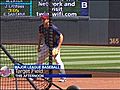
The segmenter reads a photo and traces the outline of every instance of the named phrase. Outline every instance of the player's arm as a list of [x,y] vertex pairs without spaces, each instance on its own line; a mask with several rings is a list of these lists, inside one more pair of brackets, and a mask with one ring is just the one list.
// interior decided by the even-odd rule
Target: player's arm
[[58,47],[53,49],[52,54],[54,57],[59,53],[63,40],[63,36],[64,35],[60,34],[59,43],[58,42]]
[[63,42],[63,37],[64,39],[63,34],[60,34],[60,37],[57,49],[60,50],[61,46]]

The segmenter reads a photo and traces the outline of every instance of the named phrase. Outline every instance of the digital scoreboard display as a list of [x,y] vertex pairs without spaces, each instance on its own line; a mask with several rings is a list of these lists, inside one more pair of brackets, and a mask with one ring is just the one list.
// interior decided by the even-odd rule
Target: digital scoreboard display
[[[49,12],[48,5],[49,5],[48,0],[1,0],[0,4],[1,10],[0,15],[3,16],[39,16],[43,14],[43,13],[47,13]],[[53,1],[52,6],[52,15],[55,16],[62,16],[69,17],[73,16],[71,17],[78,16],[88,16],[88,0],[51,0]]]

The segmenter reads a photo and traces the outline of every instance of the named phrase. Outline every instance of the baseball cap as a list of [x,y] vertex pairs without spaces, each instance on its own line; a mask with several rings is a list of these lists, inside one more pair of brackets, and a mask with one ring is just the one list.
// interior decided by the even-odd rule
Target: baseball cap
[[41,15],[41,18],[42,20],[49,19],[49,15],[47,13],[43,13],[45,14]]

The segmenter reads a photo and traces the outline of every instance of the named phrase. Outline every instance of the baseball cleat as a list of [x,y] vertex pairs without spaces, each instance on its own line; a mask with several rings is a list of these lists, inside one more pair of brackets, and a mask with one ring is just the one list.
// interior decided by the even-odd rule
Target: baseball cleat
[[66,79],[60,79],[59,82],[66,82]]
[[29,80],[33,81],[34,79],[33,78],[29,78]]
[[37,80],[37,78],[30,78],[28,79],[32,81]]

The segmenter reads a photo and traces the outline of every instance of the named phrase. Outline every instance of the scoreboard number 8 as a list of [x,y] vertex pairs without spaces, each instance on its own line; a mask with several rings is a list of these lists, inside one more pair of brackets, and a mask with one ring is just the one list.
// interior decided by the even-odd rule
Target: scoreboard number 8
[[110,38],[109,40],[109,44],[119,44],[120,43],[120,39],[118,38]]

